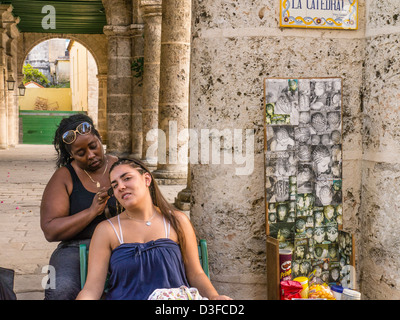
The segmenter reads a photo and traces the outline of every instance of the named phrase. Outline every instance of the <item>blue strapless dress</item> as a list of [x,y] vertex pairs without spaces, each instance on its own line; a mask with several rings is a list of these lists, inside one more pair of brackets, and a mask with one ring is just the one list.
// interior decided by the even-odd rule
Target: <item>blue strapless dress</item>
[[106,295],[106,300],[146,300],[155,289],[166,288],[177,288],[183,285],[189,287],[185,272],[183,261],[179,245],[171,239],[164,238],[144,243],[124,243],[115,248],[111,254],[109,266],[109,275],[108,291]]

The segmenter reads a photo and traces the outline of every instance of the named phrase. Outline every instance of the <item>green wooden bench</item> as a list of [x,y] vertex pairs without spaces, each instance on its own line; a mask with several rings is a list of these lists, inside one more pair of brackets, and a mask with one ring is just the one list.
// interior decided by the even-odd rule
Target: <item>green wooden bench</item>
[[[88,249],[86,245],[85,244],[81,244],[79,249],[80,251],[80,269],[81,285],[81,289],[83,288],[86,281],[87,274],[88,256]],[[200,262],[203,269],[206,275],[209,277],[208,253],[207,244],[206,240],[202,239],[199,242],[198,246],[198,250]]]

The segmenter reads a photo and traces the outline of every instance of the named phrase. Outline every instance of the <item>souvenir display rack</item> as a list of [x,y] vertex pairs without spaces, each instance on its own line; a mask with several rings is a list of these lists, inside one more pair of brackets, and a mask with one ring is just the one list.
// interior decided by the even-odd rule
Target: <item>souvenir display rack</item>
[[342,284],[345,288],[349,277],[349,266],[354,266],[354,237],[343,230],[342,185],[342,78],[269,78],[264,80],[265,132],[264,146],[265,154],[265,188],[266,210],[268,299],[278,299],[280,278],[279,249],[290,249],[292,253],[291,277],[308,276],[314,271],[314,279],[320,282]]

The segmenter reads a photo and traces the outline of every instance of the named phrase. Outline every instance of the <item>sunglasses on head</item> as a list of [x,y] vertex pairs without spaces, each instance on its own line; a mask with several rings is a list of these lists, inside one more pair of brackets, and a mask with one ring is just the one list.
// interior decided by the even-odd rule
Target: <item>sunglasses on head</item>
[[76,139],[76,133],[78,133],[81,135],[86,135],[90,133],[92,127],[90,123],[86,122],[83,122],[77,126],[75,130],[69,130],[65,132],[62,136],[62,139],[64,143],[68,144],[72,144]]

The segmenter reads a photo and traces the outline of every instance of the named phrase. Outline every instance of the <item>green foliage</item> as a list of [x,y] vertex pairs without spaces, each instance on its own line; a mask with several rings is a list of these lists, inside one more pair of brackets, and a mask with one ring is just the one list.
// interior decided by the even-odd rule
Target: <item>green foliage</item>
[[30,64],[27,64],[23,66],[23,75],[24,73],[23,83],[25,84],[28,82],[33,81],[45,87],[49,87],[50,82],[45,75],[38,70],[33,68]]
[[131,68],[133,72],[133,76],[140,79],[138,86],[142,86],[143,75],[144,67],[144,57],[139,57],[133,61],[132,66]]

